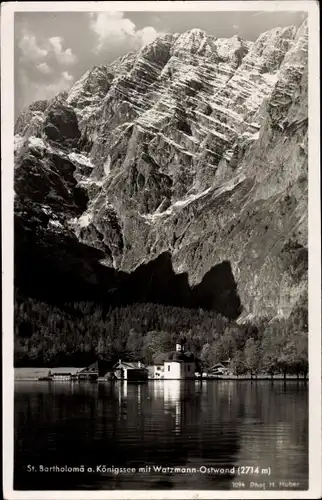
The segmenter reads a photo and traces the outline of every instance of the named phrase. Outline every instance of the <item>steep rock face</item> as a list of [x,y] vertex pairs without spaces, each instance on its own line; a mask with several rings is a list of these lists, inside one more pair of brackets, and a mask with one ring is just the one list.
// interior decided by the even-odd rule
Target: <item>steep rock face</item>
[[[49,103],[33,105],[17,122],[16,178],[17,216],[27,230],[29,223],[20,207],[23,199],[40,212],[50,208],[53,219],[44,229],[45,234],[65,234],[102,252],[101,263],[118,271],[129,273],[166,253],[170,254],[174,272],[187,274],[189,286],[197,288],[207,274],[207,289],[218,288],[220,279],[214,279],[211,270],[225,261],[230,265],[245,316],[289,316],[306,294],[307,276],[307,27],[305,22],[298,31],[293,27],[275,29],[263,34],[253,43],[238,38],[218,39],[199,30],[192,30],[180,35],[163,35],[139,51],[120,58],[111,65],[96,67],[86,73],[67,95],[61,95]],[[216,303],[230,301],[227,287]],[[58,216],[60,226],[51,224]]]
[[39,100],[41,101],[37,101],[30,105],[28,109],[20,114],[15,124],[14,131],[15,136],[19,135],[20,136],[24,136],[32,121],[35,120],[37,121],[37,117],[42,118],[43,114],[46,109],[48,105],[48,101],[44,100]]

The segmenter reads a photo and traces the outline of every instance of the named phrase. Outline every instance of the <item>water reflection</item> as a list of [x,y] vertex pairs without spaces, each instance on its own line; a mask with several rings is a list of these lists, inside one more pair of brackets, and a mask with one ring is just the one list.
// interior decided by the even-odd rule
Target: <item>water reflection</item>
[[174,430],[175,434],[180,434],[181,428],[181,421],[182,405],[180,400],[180,396],[181,382],[174,380],[172,381],[164,381],[164,407],[165,413],[168,412],[174,414],[175,418],[175,423]]
[[[258,464],[262,467],[274,467],[271,479],[301,481],[303,489],[308,473],[307,460],[307,389],[305,385],[276,383],[201,382],[159,381],[140,384],[129,384],[125,381],[112,383],[17,383],[15,393],[15,484],[17,489],[76,489],[80,488],[113,489],[171,488],[184,489],[230,489],[233,474],[175,474],[157,472],[153,467],[186,467],[198,469],[202,467],[227,467]],[[57,475],[39,474],[31,475],[25,471],[29,463],[48,465],[82,464],[92,466],[100,464],[118,467],[151,467],[145,473],[120,475],[104,473]]]

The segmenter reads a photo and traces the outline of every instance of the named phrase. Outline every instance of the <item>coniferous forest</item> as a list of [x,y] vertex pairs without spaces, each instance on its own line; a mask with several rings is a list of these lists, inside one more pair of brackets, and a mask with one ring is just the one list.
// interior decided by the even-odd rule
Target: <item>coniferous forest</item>
[[141,360],[145,363],[152,363],[157,355],[174,349],[175,341],[184,335],[189,349],[197,356],[203,369],[230,358],[232,368],[235,374],[251,373],[255,375],[261,373],[308,374],[307,319],[300,307],[290,320],[273,320],[263,319],[257,323],[246,322],[242,324],[229,320],[216,312],[202,309],[190,309],[147,303],[139,303],[121,307],[105,307],[92,302],[77,302],[56,306],[31,298],[26,298],[17,290],[15,296],[15,366],[75,366],[84,367],[100,357],[115,363],[119,358],[130,360]]

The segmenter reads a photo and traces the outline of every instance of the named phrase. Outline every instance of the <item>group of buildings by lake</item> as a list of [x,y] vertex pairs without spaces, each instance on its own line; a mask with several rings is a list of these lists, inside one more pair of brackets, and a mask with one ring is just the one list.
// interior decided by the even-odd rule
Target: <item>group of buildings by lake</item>
[[138,382],[152,380],[165,380],[220,379],[280,379],[291,378],[298,379],[307,377],[291,376],[266,374],[254,375],[250,374],[237,376],[232,370],[231,363],[229,359],[225,361],[218,363],[204,371],[200,361],[196,358],[194,354],[186,350],[184,342],[176,344],[175,350],[156,356],[153,365],[145,365],[140,361],[127,361],[120,359],[115,363],[101,359],[97,360],[89,366],[82,368],[55,368],[51,369],[46,373],[34,378],[39,380],[48,381],[83,381],[104,382],[120,380]]
[[145,365],[140,361],[124,361],[120,359],[114,364],[104,360],[98,360],[88,366],[83,368],[53,369],[49,370],[48,375],[40,378],[43,380],[81,380],[104,381],[119,380],[138,381],[142,381],[151,379],[156,380],[172,380],[193,379],[201,377],[201,370],[200,363],[192,353],[185,351],[183,343],[178,343],[175,350],[158,356],[156,358],[153,365]]

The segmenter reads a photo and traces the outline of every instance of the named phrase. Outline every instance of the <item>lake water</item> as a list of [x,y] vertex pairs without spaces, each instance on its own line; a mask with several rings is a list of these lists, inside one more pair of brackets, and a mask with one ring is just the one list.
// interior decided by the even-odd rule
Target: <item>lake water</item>
[[[295,489],[304,490],[308,488],[308,385],[304,382],[262,381],[251,383],[247,381],[194,381],[190,382],[168,381],[152,382],[137,384],[122,382],[111,383],[63,382],[15,382],[15,455],[14,488],[36,490],[99,489],[234,489],[244,488],[261,489],[264,482],[266,489]],[[84,470],[70,472],[57,471],[56,467],[79,467],[83,465]],[[115,468],[131,468],[136,470],[116,473]],[[114,468],[114,472],[105,471],[104,467]],[[52,467],[48,472],[40,467]],[[289,485],[279,485],[284,481]]]

